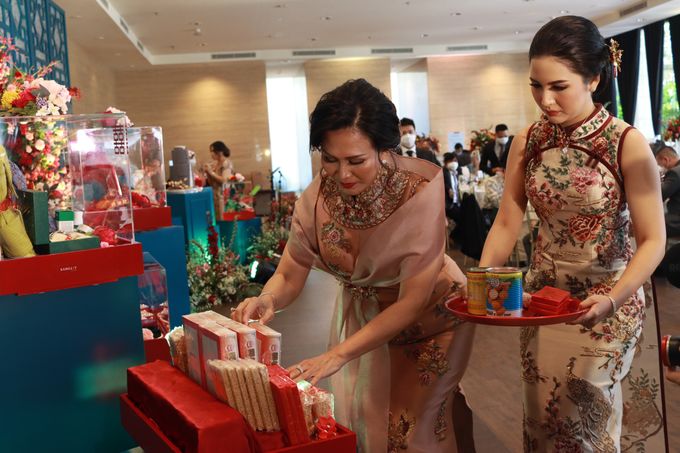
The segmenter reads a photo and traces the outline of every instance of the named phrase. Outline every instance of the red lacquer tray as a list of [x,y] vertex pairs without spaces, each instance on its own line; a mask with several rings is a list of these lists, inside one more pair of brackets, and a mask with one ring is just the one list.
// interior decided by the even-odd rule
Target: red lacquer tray
[[554,315],[543,316],[536,314],[529,309],[523,309],[521,317],[499,316],[483,316],[470,314],[467,310],[467,300],[458,297],[448,300],[445,304],[446,308],[459,318],[467,321],[482,324],[504,326],[537,326],[563,323],[575,320],[580,316],[588,311],[587,309],[578,310],[580,301],[576,299],[571,300],[565,312]]

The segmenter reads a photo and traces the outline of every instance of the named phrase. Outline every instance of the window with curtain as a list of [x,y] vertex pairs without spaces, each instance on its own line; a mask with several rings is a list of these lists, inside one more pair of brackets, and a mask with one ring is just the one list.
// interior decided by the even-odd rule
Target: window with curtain
[[662,101],[662,133],[670,119],[675,117],[680,116],[680,110],[677,99],[673,65],[673,59],[670,35],[670,29],[668,21],[664,22],[664,42],[663,65],[663,78]]

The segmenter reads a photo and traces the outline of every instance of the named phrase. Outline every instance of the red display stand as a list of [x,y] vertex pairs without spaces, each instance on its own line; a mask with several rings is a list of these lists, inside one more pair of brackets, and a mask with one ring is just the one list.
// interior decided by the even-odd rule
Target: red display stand
[[136,232],[141,231],[149,231],[164,227],[168,227],[172,225],[171,207],[152,207],[150,208],[133,208],[134,229]]
[[121,245],[48,255],[44,255],[0,261],[0,295],[28,295],[118,281],[120,278],[143,273],[142,246],[137,243]]
[[222,215],[222,220],[227,221],[233,221],[240,220],[242,221],[254,219],[256,216],[254,210],[246,209],[247,210],[228,212],[224,212]]
[[[122,425],[144,451],[153,453],[179,452],[188,448],[192,451],[216,453],[229,452],[315,453],[321,451],[325,453],[356,453],[356,434],[337,424],[338,435],[331,439],[315,441],[292,447],[275,449],[275,445],[282,445],[275,437],[281,433],[254,433],[240,414],[227,405],[220,402],[178,370],[164,362],[156,362],[128,369],[128,393],[120,397]],[[183,442],[185,446],[179,447],[178,442]]]
[[147,363],[159,360],[171,363],[171,357],[168,343],[166,339],[161,337],[147,340],[144,340],[144,348],[146,361]]

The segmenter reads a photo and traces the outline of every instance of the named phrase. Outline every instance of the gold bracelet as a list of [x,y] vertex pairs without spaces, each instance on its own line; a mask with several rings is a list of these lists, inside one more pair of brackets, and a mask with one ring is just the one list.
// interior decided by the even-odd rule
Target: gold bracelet
[[611,303],[612,309],[611,313],[607,316],[609,317],[613,316],[616,312],[618,308],[617,309],[616,303],[612,296],[608,295],[606,295]]

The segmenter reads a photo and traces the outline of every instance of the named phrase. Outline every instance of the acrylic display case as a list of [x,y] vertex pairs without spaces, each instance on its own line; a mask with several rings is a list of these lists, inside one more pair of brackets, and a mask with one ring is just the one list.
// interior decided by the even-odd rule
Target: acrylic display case
[[141,208],[162,207],[166,206],[165,172],[164,167],[162,127],[153,126],[127,128],[128,137],[133,209]]
[[[5,175],[11,170],[11,177],[4,179],[8,186],[0,194],[1,214],[5,216],[24,217],[19,219],[12,218],[13,226],[7,229],[7,221],[0,231],[5,256],[13,258],[73,251],[97,248],[103,245],[130,244],[133,240],[133,234],[129,182],[129,169],[126,128],[122,126],[124,114],[78,115],[27,117],[0,117],[0,142],[10,162],[5,162]],[[22,253],[12,253],[20,248]]]
[[128,150],[127,129],[124,125],[124,114],[104,114],[100,115],[71,115],[66,118],[69,145],[68,160],[72,186],[72,203],[74,212],[83,212],[83,222],[94,230],[101,240],[111,245],[117,245],[133,242],[134,236],[131,195],[131,182]]
[[144,252],[144,273],[138,276],[138,284],[140,295],[140,307],[142,327],[149,330],[153,335],[153,338],[158,338],[163,336],[170,331],[167,277],[165,268],[148,252]]

